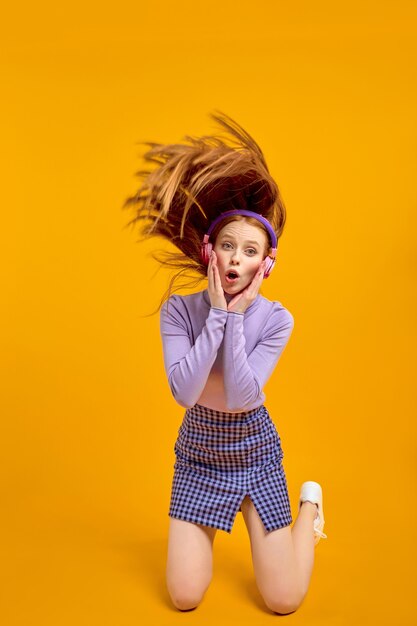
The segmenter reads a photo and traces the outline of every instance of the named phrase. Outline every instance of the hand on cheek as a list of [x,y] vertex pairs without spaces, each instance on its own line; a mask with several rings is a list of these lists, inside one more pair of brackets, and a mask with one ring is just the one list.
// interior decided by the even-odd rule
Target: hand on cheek
[[244,313],[248,307],[256,298],[263,280],[266,263],[266,260],[263,260],[251,282],[247,287],[228,303],[227,311]]
[[217,265],[217,258],[216,254],[213,250],[209,260],[208,269],[208,291],[211,303],[211,306],[227,310],[227,306],[223,290]]

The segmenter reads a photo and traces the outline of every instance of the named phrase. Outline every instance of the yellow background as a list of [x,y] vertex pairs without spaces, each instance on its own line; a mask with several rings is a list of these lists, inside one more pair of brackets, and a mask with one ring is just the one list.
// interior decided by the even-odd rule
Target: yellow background
[[155,310],[171,276],[149,256],[164,243],[137,244],[137,233],[124,227],[130,215],[120,207],[136,187],[135,171],[141,168],[139,140],[176,141],[216,129],[208,114],[218,108],[236,119],[258,140],[282,192],[289,213],[276,268],[261,290],[267,298],[279,300],[294,314],[296,328],[266,390],[266,404],[280,432],[294,516],[301,482],[316,479],[323,484],[327,539],[319,543],[310,591],[300,610],[284,619],[296,625],[417,624],[415,595],[416,529],[415,405],[416,293],[416,6],[414,2],[233,2],[229,1],[125,2],[24,3],[3,13],[1,26],[2,256],[1,486],[2,610],[4,625],[106,625],[268,623],[273,615],[265,609],[254,582],[247,534],[239,513],[231,535],[217,531],[213,581],[200,608],[184,615],[173,609],[164,588],[164,573],[174,441],[184,412],[170,394],[163,366],[158,316],[142,317]]

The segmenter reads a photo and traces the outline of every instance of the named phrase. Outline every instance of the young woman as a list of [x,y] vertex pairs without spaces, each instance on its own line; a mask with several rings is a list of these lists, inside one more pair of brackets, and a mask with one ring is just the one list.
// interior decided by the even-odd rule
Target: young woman
[[[287,488],[280,437],[265,405],[264,386],[271,375],[290,337],[294,323],[292,315],[278,300],[270,301],[260,294],[261,283],[274,269],[279,238],[284,228],[286,212],[278,187],[271,176],[260,148],[245,130],[228,116],[219,113],[212,116],[226,132],[225,136],[187,137],[183,144],[151,144],[144,158],[155,165],[154,169],[139,172],[142,183],[137,193],[126,201],[125,206],[135,206],[136,214],[129,224],[145,219],[143,237],[162,236],[171,241],[181,252],[166,255],[162,263],[183,268],[173,280],[161,303],[160,325],[165,365],[169,386],[176,401],[186,409],[174,448],[176,457],[169,512],[170,520],[167,566],[167,586],[174,605],[181,610],[194,609],[201,601],[211,581],[213,542],[218,529],[231,533],[236,513],[241,511],[249,534],[256,581],[266,604],[273,611],[283,614],[295,611],[306,596],[313,567],[315,544],[325,537],[322,492],[319,483],[308,481],[301,486],[297,518],[293,524]],[[207,288],[185,296],[170,293],[175,278],[191,269],[208,278]]]

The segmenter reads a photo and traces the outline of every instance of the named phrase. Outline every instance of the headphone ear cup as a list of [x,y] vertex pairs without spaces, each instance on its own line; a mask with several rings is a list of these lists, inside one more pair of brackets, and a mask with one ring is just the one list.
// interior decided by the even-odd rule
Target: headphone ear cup
[[265,267],[264,274],[264,278],[268,278],[272,271],[275,265],[275,259],[271,258],[272,257],[267,257],[266,265]]
[[209,241],[208,243],[202,245],[201,250],[201,256],[202,260],[205,265],[208,265],[210,258],[212,250],[212,245]]

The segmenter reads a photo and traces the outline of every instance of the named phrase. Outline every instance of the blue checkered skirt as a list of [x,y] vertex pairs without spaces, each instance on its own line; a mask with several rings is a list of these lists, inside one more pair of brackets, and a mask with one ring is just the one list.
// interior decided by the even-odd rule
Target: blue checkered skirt
[[283,455],[279,434],[264,405],[247,412],[237,413],[225,413],[198,404],[186,410],[174,448],[176,457],[168,516],[212,527],[231,533],[235,517],[245,496],[250,497],[267,532],[292,524],[292,518],[285,474],[282,463]]

